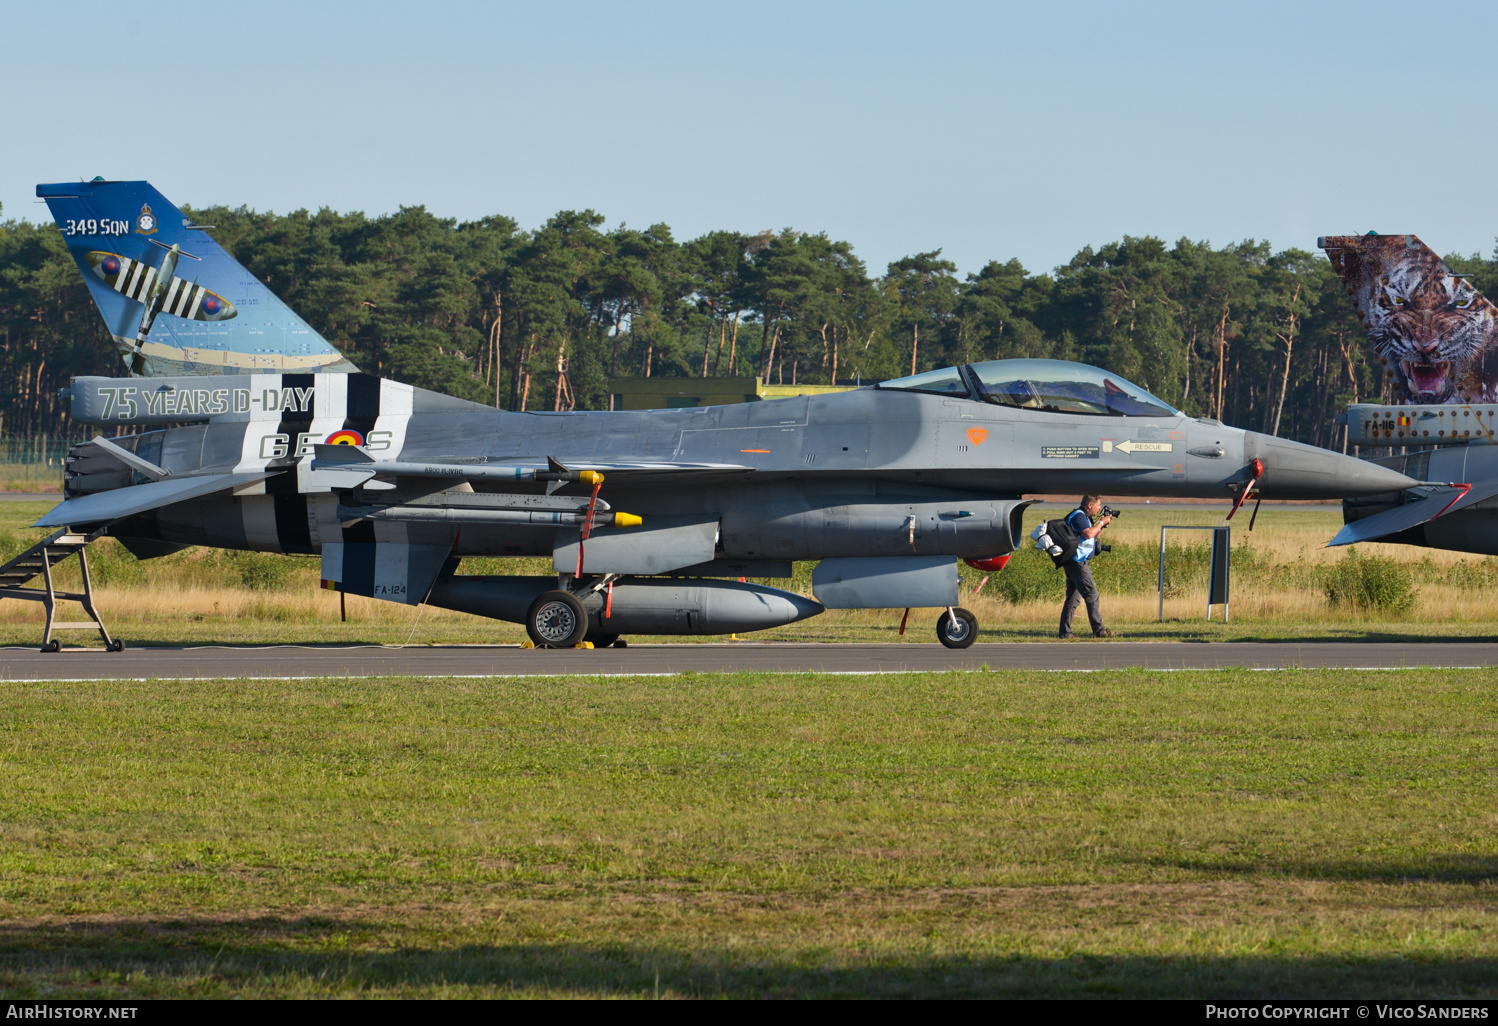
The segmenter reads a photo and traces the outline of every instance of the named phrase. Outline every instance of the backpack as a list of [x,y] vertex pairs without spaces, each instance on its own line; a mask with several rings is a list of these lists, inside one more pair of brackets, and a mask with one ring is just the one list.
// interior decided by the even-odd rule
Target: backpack
[[1071,513],[1067,517],[1048,521],[1041,524],[1031,533],[1031,538],[1035,540],[1035,547],[1050,556],[1054,565],[1059,568],[1074,557],[1083,537],[1068,523]]

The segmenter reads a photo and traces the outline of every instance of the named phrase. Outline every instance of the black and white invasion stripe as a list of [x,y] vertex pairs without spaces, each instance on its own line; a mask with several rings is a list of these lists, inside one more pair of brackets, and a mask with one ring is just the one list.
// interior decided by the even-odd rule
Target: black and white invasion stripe
[[[158,274],[158,269],[142,261],[111,253],[90,253],[90,261],[95,270],[112,289],[132,300],[145,303]],[[201,320],[226,319],[237,312],[234,307],[220,296],[192,282],[173,275],[162,302],[162,311],[181,318]],[[204,296],[212,295],[219,300],[220,306],[216,314],[210,315],[201,310]],[[120,268],[114,275],[104,273],[104,261],[111,257],[119,262]]]

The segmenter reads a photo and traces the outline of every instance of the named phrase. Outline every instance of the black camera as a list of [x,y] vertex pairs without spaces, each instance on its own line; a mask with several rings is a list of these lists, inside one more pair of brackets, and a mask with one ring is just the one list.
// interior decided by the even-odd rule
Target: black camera
[[1102,517],[1111,517],[1116,518],[1122,515],[1119,510],[1115,509],[1110,506],[1105,505],[1101,508],[1099,516]]
[[1100,544],[1096,546],[1098,553],[1108,553],[1112,551],[1112,546],[1108,544]]

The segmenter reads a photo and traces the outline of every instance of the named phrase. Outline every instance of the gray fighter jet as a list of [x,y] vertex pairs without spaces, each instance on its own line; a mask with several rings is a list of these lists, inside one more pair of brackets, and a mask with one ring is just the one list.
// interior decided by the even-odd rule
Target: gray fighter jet
[[[325,587],[406,604],[426,603],[524,624],[536,645],[606,644],[628,634],[728,634],[788,624],[832,608],[942,607],[937,636],[951,648],[971,645],[979,625],[957,602],[958,559],[995,569],[1022,543],[1026,493],[1199,497],[1346,498],[1410,487],[1404,474],[1334,453],[1188,416],[1113,373],[1061,360],[1013,360],[950,367],[837,394],[707,408],[640,412],[510,413],[342,369],[335,349],[302,339],[279,354],[302,373],[256,373],[268,345],[262,321],[286,309],[206,235],[192,240],[202,266],[198,286],[238,315],[196,323],[176,341],[180,318],[168,302],[156,312],[150,338],[120,334],[141,319],[132,264],[147,259],[151,248],[125,235],[102,257],[90,238],[68,242],[131,368],[178,371],[157,377],[75,378],[66,396],[74,420],[128,433],[76,446],[69,458],[66,500],[37,524],[107,531],[143,558],[197,545],[321,556]],[[173,207],[143,182],[39,186],[55,212],[89,204],[98,223],[115,224],[145,194],[172,246]],[[466,556],[551,556],[556,576],[471,576],[455,572]],[[819,560],[812,579],[815,600],[739,578],[789,578],[793,560]],[[248,341],[232,333],[261,325]]]

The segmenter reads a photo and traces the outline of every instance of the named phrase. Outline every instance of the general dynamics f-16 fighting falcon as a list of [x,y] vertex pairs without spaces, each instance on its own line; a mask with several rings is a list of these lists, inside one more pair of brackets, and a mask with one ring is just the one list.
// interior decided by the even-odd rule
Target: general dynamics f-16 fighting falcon
[[[831,608],[943,607],[937,636],[951,648],[972,644],[978,624],[958,602],[957,559],[996,570],[1021,541],[1028,492],[1149,496],[1340,498],[1386,492],[1415,484],[1400,473],[1330,452],[1187,416],[1112,372],[1058,360],[1012,360],[943,368],[842,393],[717,407],[636,412],[511,413],[362,374],[146,182],[95,182],[39,186],[134,378],[76,377],[66,397],[78,422],[132,433],[75,446],[69,458],[65,501],[37,524],[111,534],[142,558],[196,545],[319,555],[326,587],[407,604],[427,603],[523,624],[537,645],[607,644],[627,634],[728,634],[792,623]],[[465,556],[551,556],[557,576],[470,576],[454,572]],[[789,577],[793,560],[816,560],[812,599],[738,579]]]
[[1498,361],[1498,309],[1414,235],[1333,236],[1318,240],[1350,295],[1373,344],[1397,405],[1354,403],[1338,420],[1347,425],[1350,445],[1400,448],[1402,453],[1375,462],[1421,480],[1418,487],[1344,500],[1345,526],[1329,544],[1336,546],[1368,541],[1407,544],[1498,556]]

